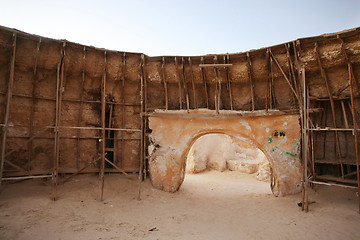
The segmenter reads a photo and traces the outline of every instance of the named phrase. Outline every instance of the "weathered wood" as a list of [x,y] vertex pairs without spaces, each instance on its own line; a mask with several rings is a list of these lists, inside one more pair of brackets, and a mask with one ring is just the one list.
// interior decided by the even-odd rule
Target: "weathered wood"
[[348,68],[349,80],[351,99],[351,108],[353,120],[353,126],[354,130],[353,132],[355,139],[355,147],[356,157],[357,177],[357,181],[358,201],[358,211],[360,215],[360,177],[359,156],[359,146],[358,142],[357,125],[355,108],[354,95],[354,86],[353,82],[357,82],[357,80],[355,77],[351,63],[351,62],[346,52],[343,41],[340,37],[341,43],[341,48],[344,56],[347,62]]
[[[226,72],[226,79],[228,88],[230,104],[230,109],[233,110],[234,110],[233,107],[232,90],[231,85],[231,79],[229,71],[229,68],[224,67]],[[225,58],[225,55],[224,58],[224,62],[225,64],[229,64],[230,60],[230,57],[228,53]]]
[[[123,55],[122,64],[122,80],[121,95],[121,99],[123,104],[122,107],[122,115],[121,128],[125,129],[125,88],[126,70],[126,54],[124,51]],[[121,143],[121,161],[120,166],[123,166],[124,161],[125,157],[124,150],[124,141],[122,140]],[[123,139],[124,139],[124,132],[121,132],[121,139]],[[116,141],[118,140],[116,136]],[[140,130],[141,132],[141,129]]]
[[[315,42],[315,47],[314,51],[317,62],[321,72],[321,75],[325,83],[326,88],[329,96],[332,114],[333,122],[334,127],[337,128],[336,119],[335,109],[333,97],[327,77],[326,73],[322,65],[321,60],[319,55],[319,51],[317,42]],[[335,132],[336,141],[337,153],[338,153],[341,170],[342,178],[344,175],[344,170],[342,161],[341,150],[338,132],[336,130]]]
[[181,81],[179,76],[178,67],[177,57],[173,58],[175,59],[175,73],[176,81],[178,82],[179,90],[179,108],[181,111],[182,107],[182,90]]
[[61,58],[57,68],[57,75],[56,98],[55,115],[54,140],[54,156],[53,167],[52,190],[52,200],[56,201],[57,197],[58,174],[58,169],[60,154],[60,134],[59,127],[61,124],[61,115],[62,97],[64,77],[64,71],[65,65],[64,61],[65,55],[66,42],[65,41],[62,43],[61,54]]
[[[79,127],[81,123],[82,119],[83,100],[84,96],[84,90],[85,78],[86,60],[86,48],[84,45],[83,51],[83,55],[82,74],[81,88],[80,97],[80,105],[78,115],[78,121],[77,126]],[[80,150],[80,129],[78,129],[77,134],[78,138],[77,139],[76,162],[76,168],[79,169]]]
[[247,65],[249,81],[250,89],[251,98],[252,106],[252,111],[256,110],[255,109],[254,91],[254,88],[252,76],[253,75],[252,72],[252,65],[249,52],[246,53],[247,59]]
[[292,85],[290,81],[283,70],[279,63],[273,54],[270,48],[269,50],[270,56],[273,60],[281,72],[284,77],[286,81],[290,87],[292,91],[296,98],[297,98],[298,102],[300,102],[299,96],[298,95]]
[[11,103],[13,90],[14,75],[15,69],[16,48],[17,38],[17,34],[13,32],[12,47],[12,52],[11,59],[10,64],[11,62],[10,69],[10,75],[8,85],[7,95],[6,106],[6,110],[4,118],[4,124],[2,136],[1,161],[0,178],[0,187],[1,185],[4,168],[5,155],[7,136],[9,121]]
[[36,176],[30,176],[14,177],[8,177],[0,179],[3,181],[14,181],[19,180],[34,179],[45,178],[49,178],[53,176],[54,175],[40,175]]
[[182,71],[183,81],[183,85],[185,90],[186,98],[186,102],[187,110],[189,113],[190,106],[189,99],[189,95],[187,85],[185,71],[184,59],[182,56]]
[[267,88],[266,95],[266,109],[268,112],[269,106],[270,105],[272,106],[271,100],[272,101],[271,97],[270,88],[271,75],[270,62],[270,58],[269,51],[267,48],[266,53],[266,61],[267,77],[266,90]]
[[126,176],[129,176],[125,171],[117,166],[105,157],[105,161],[109,163],[111,165],[116,169],[118,170]]
[[199,64],[200,69],[201,68],[212,67],[218,68],[216,67],[229,67],[233,65],[231,64],[220,64],[216,63],[212,64],[204,64],[203,63]]
[[168,110],[168,95],[167,82],[166,78],[165,65],[166,64],[165,61],[165,57],[162,57],[162,63],[161,67],[162,71],[162,78],[164,87],[165,95],[165,109]]
[[101,109],[101,121],[102,125],[101,138],[101,180],[102,183],[101,188],[101,201],[103,201],[104,189],[105,168],[105,147],[106,149],[105,141],[106,121],[105,122],[106,102],[106,79],[107,75],[106,71],[107,71],[106,67],[107,59],[107,53],[105,50],[104,55],[104,64],[102,80],[101,89],[101,102],[102,100]]
[[[214,101],[215,106],[216,114],[219,114],[220,107],[221,101],[221,80],[219,76],[218,69],[217,67],[214,68],[215,76],[216,87],[215,98],[215,103]],[[217,56],[214,56],[213,60],[215,67],[217,64]]]
[[[38,41],[36,49],[34,65],[33,70],[32,97],[32,103],[30,112],[29,127],[29,137],[30,139],[33,134],[33,126],[36,101],[35,96],[37,84],[37,66],[39,51],[40,51],[41,37],[40,37]],[[28,145],[28,171],[32,170],[31,169],[31,161],[33,156],[32,155],[33,142],[31,140]]]
[[190,70],[190,75],[192,86],[193,93],[194,105],[194,109],[197,109],[197,105],[196,92],[195,86],[193,73],[193,69],[191,57],[188,58]]
[[[144,119],[145,117],[143,113],[141,116],[141,147],[140,152],[139,171],[139,175],[138,180],[139,178],[138,189],[138,200],[142,199],[141,198],[141,184],[143,180],[143,166],[145,150],[144,147],[145,142],[144,140],[145,136],[145,132]],[[143,57],[141,58],[140,69],[140,87],[141,107],[141,112],[145,113],[144,104],[144,88],[143,69]]]
[[345,108],[344,103],[342,100],[341,103],[342,111],[344,119],[345,128],[349,128],[348,120],[347,117]]
[[[297,95],[298,96],[299,96],[298,89],[296,84],[295,75],[293,70],[292,61],[290,55],[289,48],[288,44],[284,44],[284,46],[286,50],[286,54],[288,62],[289,67],[288,70],[290,84],[294,86],[295,91]],[[299,101],[297,102],[293,94],[292,96],[294,105],[296,105],[296,101],[298,104],[299,107],[301,101]]]
[[[205,68],[201,68],[202,78],[203,80],[204,90],[206,102],[206,106],[208,110],[209,108],[209,104],[208,93],[207,86],[206,77],[206,73],[204,69]],[[204,62],[204,58],[202,56],[201,58],[201,64],[205,63]]]

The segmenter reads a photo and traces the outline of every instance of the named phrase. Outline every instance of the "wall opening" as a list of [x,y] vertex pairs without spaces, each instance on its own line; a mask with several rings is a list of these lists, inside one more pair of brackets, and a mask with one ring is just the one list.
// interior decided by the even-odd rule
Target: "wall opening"
[[187,155],[185,171],[185,179],[184,183],[195,180],[201,182],[200,178],[205,179],[210,177],[212,182],[218,178],[220,182],[226,179],[230,181],[238,181],[243,184],[250,184],[253,191],[257,191],[253,185],[259,184],[259,191],[268,194],[272,194],[270,184],[272,176],[271,175],[271,166],[265,154],[258,148],[252,145],[225,134],[215,134],[211,133],[200,137],[193,143]]

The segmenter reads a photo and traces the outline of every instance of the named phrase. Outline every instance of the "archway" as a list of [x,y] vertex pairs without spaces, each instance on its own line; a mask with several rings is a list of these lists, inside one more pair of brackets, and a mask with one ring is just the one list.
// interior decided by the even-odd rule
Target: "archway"
[[[268,193],[273,191],[274,183],[270,162],[264,153],[260,149],[253,145],[226,134],[211,133],[198,137],[190,147],[185,162],[185,173],[184,182],[186,188],[198,181],[199,185],[204,184],[205,188],[207,183],[214,181],[207,178],[217,178],[220,182],[226,179],[228,182],[243,180],[251,181],[251,186],[258,185],[257,191],[259,192]],[[264,182],[268,184],[267,190],[263,189],[264,183],[259,182]],[[213,173],[214,170],[220,173]],[[251,175],[250,179],[247,175]]]
[[149,126],[152,131],[150,135],[149,160],[150,179],[154,187],[165,191],[174,192],[179,189],[184,179],[185,169],[185,163],[188,152],[195,141],[202,136],[213,133],[229,135],[237,139],[253,145],[262,150],[271,164],[274,179],[273,190],[274,195],[278,196],[297,193],[301,190],[301,182],[302,178],[301,165],[299,157],[300,147],[300,134],[299,117],[295,115],[267,116],[257,116],[247,117],[235,115],[215,117],[191,116],[182,116],[169,113],[161,115],[149,117]]

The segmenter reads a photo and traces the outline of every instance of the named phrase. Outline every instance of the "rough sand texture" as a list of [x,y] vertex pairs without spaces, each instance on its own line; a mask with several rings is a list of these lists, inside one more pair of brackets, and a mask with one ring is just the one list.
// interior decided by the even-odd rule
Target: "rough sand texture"
[[311,192],[310,199],[317,202],[310,205],[310,212],[305,214],[297,205],[301,198],[301,194],[277,198],[273,196],[267,183],[257,181],[253,175],[227,171],[223,173],[212,171],[194,175],[188,174],[183,185],[177,193],[168,193],[152,188],[148,180],[142,184],[142,201],[136,201],[137,187],[136,175],[130,180],[122,175],[111,175],[106,177],[104,202],[99,202],[100,190],[100,183],[97,176],[82,175],[59,187],[59,201],[53,202],[49,199],[50,188],[38,180],[21,182],[4,186],[0,196],[0,239],[60,239],[64,240],[79,239],[201,239],[211,240],[226,239],[342,239],[360,239],[360,216],[357,212],[357,203],[354,190],[322,187],[315,193]]

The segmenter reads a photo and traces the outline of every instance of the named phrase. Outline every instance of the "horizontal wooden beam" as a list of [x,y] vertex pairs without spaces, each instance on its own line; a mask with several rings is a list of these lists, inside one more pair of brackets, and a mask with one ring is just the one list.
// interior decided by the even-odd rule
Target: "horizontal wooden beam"
[[199,64],[200,69],[201,68],[210,67],[229,67],[233,65],[234,64]]

